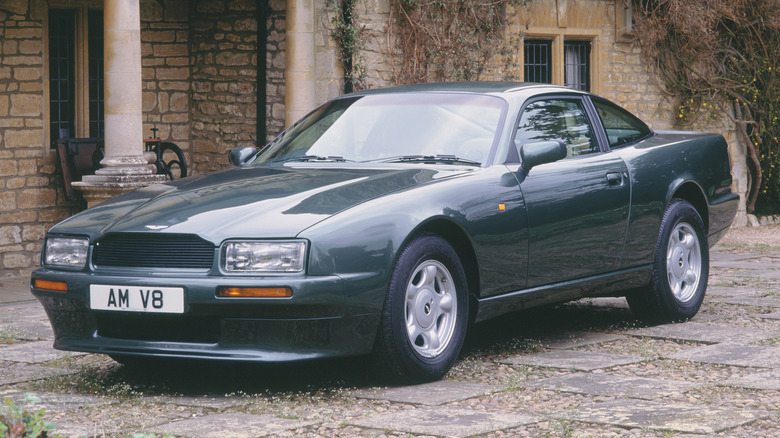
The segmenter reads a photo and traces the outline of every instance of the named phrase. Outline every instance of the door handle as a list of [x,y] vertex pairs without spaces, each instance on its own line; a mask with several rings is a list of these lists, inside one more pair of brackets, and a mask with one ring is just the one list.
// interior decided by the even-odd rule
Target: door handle
[[606,177],[607,181],[610,186],[621,185],[623,184],[623,176],[621,173],[617,172],[607,172]]

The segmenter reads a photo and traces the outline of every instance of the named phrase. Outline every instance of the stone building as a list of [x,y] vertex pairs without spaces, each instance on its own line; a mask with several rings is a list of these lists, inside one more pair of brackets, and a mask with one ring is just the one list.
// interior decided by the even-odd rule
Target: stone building
[[[235,146],[262,144],[309,110],[344,91],[343,71],[332,32],[340,1],[327,0],[1,0],[0,9],[0,276],[27,275],[37,264],[46,229],[84,208],[86,202],[66,200],[53,142],[63,134],[72,137],[104,137],[107,162],[112,156],[123,157],[120,164],[103,163],[106,175],[134,173],[135,159],[143,154],[143,139],[151,136],[154,127],[159,138],[176,144],[184,151],[191,174],[211,172],[228,167],[226,151]],[[631,11],[626,0],[536,0],[522,7],[507,7],[506,37],[517,42],[513,72],[497,66],[481,79],[519,78],[584,88],[618,102],[658,129],[672,128],[675,112],[642,62],[640,48],[631,41]],[[361,54],[367,67],[364,84],[371,88],[395,84],[391,0],[358,0],[356,20],[361,28]],[[739,148],[727,125],[710,129],[722,131],[732,145],[736,176],[741,176]],[[126,78],[125,72],[138,70],[141,81]]]

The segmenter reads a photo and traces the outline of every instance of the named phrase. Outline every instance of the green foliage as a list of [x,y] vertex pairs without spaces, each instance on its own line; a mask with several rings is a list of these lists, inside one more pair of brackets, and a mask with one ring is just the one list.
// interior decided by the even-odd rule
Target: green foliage
[[400,70],[396,72],[396,82],[401,84],[437,81],[466,80],[477,80],[494,56],[503,57],[507,65],[511,64],[512,42],[504,33],[506,22],[506,6],[523,4],[524,0],[449,0],[391,0],[394,34],[401,57]]
[[[5,406],[0,407],[0,437],[5,438],[64,438],[60,435],[52,433],[55,429],[55,425],[51,422],[44,420],[45,411],[41,410],[34,411],[22,408],[6,397],[3,401]],[[160,435],[152,433],[132,433],[126,438],[175,438],[175,436],[170,434]],[[26,393],[25,398],[28,404],[37,404],[41,402],[40,398],[32,394]]]
[[[57,435],[48,435],[54,430],[54,426],[51,422],[45,421],[43,417],[45,413],[41,410],[34,411],[30,411],[19,406],[9,399],[7,397],[4,401],[5,406],[0,407],[0,436],[7,438],[45,438]],[[41,399],[31,394],[25,394],[27,402],[31,404],[39,403]]]
[[670,95],[677,99],[679,110],[676,122],[681,125],[702,124],[725,115],[735,120],[738,132],[747,146],[748,166],[751,176],[747,202],[748,210],[763,214],[780,213],[780,82],[776,73],[780,67],[780,0],[642,0],[638,2],[636,34],[646,59],[658,74]]
[[338,7],[338,12],[331,22],[334,26],[332,36],[338,45],[340,60],[344,69],[345,91],[349,92],[355,89],[362,89],[364,86],[365,68],[365,63],[359,51],[362,47],[362,43],[360,37],[360,29],[357,23],[357,13],[355,9],[358,0],[340,0]]

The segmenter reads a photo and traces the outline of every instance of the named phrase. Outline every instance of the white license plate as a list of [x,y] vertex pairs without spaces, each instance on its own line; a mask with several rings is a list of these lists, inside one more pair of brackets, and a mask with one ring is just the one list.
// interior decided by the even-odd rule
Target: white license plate
[[184,288],[174,287],[137,286],[95,285],[90,285],[90,308],[100,310],[165,313],[184,313]]

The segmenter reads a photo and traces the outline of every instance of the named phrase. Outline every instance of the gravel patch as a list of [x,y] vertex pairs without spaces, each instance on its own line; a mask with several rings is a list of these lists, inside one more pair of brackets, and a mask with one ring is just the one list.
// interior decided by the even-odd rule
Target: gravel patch
[[780,225],[767,225],[759,227],[747,227],[731,228],[719,243],[725,245],[765,245],[775,247],[780,247]]

